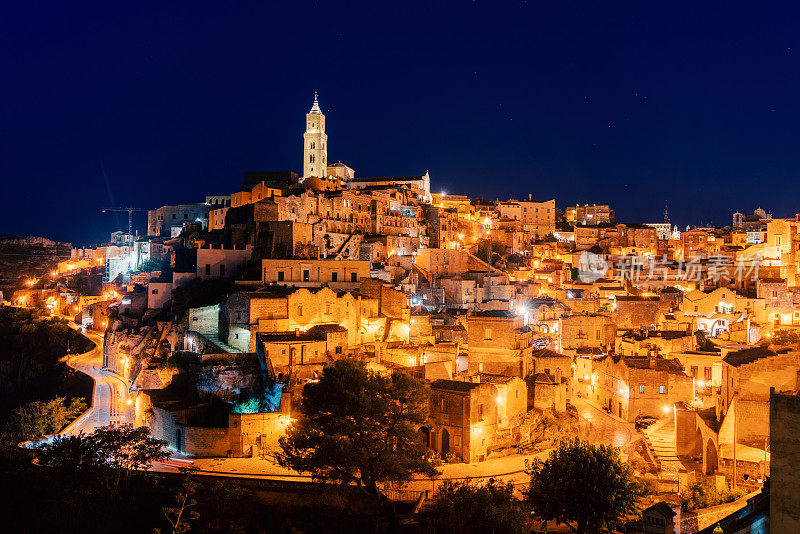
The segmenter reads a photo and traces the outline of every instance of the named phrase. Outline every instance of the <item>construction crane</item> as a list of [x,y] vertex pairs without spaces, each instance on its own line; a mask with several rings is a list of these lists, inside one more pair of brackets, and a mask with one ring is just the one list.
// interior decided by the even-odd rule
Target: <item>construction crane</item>
[[126,208],[103,208],[101,213],[112,212],[128,212],[128,235],[132,235],[132,222],[133,212],[149,211],[144,209],[129,207]]

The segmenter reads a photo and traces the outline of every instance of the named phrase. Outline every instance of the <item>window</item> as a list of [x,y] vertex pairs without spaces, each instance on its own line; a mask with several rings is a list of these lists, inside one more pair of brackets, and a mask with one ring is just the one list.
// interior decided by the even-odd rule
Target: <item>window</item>
[[666,387],[664,385],[660,385],[662,386],[659,386],[659,393],[661,394],[665,394],[666,390]]
[[153,295],[158,295],[158,289],[153,289],[152,292]]
[[485,328],[484,333],[484,339],[487,340],[492,340],[493,334],[492,329],[490,328]]
[[278,271],[277,276],[278,281],[284,281],[284,271]]
[[304,282],[308,282],[310,279],[310,271],[306,269],[304,269],[303,272],[303,280]]
[[353,272],[355,273],[351,273],[351,282],[356,282],[358,281],[358,277],[357,273]]
[[441,399],[440,408],[440,412],[442,413],[446,413],[446,399]]
[[312,141],[310,144],[310,149],[315,149],[315,142]]
[[601,332],[598,328],[598,330],[596,330],[596,339],[599,340],[601,339]]
[[478,414],[479,420],[483,420],[484,412],[484,408],[483,404],[479,404],[478,407]]
[[777,235],[775,237],[775,245],[777,246],[781,246],[781,237],[783,236]]
[[712,380],[712,368],[710,367],[705,367],[704,370],[704,376],[705,380],[709,381]]
[[335,353],[338,354],[342,354],[343,350],[342,346],[337,346],[335,349]]
[[333,282],[337,282],[338,280],[338,272],[335,271],[331,273],[331,281]]
[[691,376],[694,378],[696,378],[698,373],[698,367],[696,366],[692,366],[691,369]]
[[297,314],[301,316],[302,316],[303,312],[303,310],[302,305],[298,305],[297,310]]
[[206,264],[205,267],[205,275],[210,276],[211,274],[211,266],[210,264]]
[[225,276],[225,266],[224,264],[220,264],[220,276],[221,278]]
[[643,394],[645,390],[645,386],[643,385],[639,385],[639,393],[642,394]]
[[241,318],[241,311],[237,311],[237,320],[240,320]]
[[237,340],[239,339],[239,335],[240,334],[236,333],[234,335]]

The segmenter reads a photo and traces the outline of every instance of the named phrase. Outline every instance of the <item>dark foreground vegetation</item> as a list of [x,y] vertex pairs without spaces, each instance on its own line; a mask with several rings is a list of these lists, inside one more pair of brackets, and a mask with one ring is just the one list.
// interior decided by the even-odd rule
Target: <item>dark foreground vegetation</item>
[[23,309],[11,307],[0,307],[0,422],[5,423],[13,410],[32,401],[48,401],[56,397],[91,399],[93,383],[89,377],[72,369],[59,360],[66,355],[68,349],[73,353],[83,353],[94,347],[94,343],[70,328],[64,320],[51,317],[45,310]]

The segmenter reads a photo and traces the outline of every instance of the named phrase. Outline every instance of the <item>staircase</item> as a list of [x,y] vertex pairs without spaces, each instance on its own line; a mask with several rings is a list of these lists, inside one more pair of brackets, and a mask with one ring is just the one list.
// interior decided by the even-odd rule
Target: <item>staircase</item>
[[676,440],[675,431],[672,419],[665,419],[658,422],[644,431],[644,439],[647,446],[652,452],[659,470],[662,478],[677,480],[679,470],[684,467],[676,455]]
[[338,259],[347,245],[349,244],[355,235],[354,233],[348,236],[345,240],[338,248],[335,252],[331,254],[330,259]]

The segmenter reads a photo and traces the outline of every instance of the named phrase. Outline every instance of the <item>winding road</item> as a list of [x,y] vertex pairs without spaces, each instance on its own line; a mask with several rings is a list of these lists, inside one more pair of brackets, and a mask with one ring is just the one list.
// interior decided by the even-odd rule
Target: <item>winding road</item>
[[103,336],[95,333],[88,332],[79,326],[71,322],[70,326],[94,342],[96,346],[88,352],[81,354],[68,356],[65,361],[69,366],[91,377],[94,382],[94,388],[91,406],[87,411],[62,431],[60,435],[67,435],[92,432],[95,428],[110,425],[115,426],[125,423],[133,423],[135,418],[131,400],[125,380],[114,373],[102,369],[103,357]]

